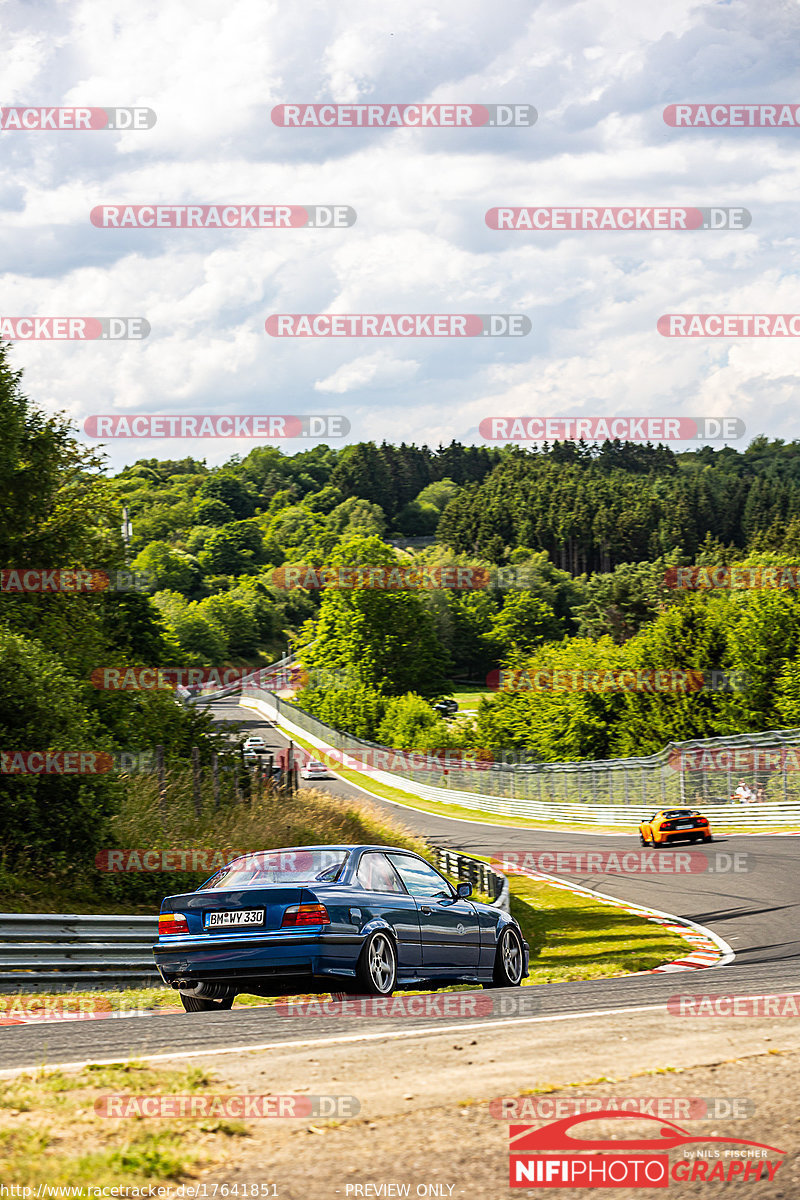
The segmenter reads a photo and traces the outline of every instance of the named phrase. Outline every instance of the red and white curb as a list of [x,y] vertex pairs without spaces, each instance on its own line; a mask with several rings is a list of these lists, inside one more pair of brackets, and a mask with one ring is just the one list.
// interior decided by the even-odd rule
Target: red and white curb
[[733,961],[735,952],[730,945],[709,929],[686,918],[679,917],[653,908],[618,899],[552,875],[531,871],[512,872],[544,881],[550,886],[589,898],[633,915],[642,917],[681,937],[694,948],[686,956],[645,972],[634,972],[631,974],[667,973],[724,966]]

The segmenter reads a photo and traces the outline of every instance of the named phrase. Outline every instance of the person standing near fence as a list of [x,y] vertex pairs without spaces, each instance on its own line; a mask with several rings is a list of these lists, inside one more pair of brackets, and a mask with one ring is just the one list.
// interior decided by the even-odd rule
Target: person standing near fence
[[739,784],[732,796],[732,799],[740,803],[750,803],[755,799],[754,794],[744,780],[740,780]]

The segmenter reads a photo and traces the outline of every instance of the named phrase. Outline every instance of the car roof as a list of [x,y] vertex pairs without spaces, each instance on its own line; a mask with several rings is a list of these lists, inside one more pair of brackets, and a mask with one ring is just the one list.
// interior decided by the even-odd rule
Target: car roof
[[322,844],[295,846],[283,846],[265,850],[249,851],[236,857],[245,857],[245,855],[279,853],[290,851],[333,850],[346,850],[350,851],[361,850],[390,851],[410,854],[420,857],[414,851],[401,847],[387,845],[352,843],[334,843],[330,844]]

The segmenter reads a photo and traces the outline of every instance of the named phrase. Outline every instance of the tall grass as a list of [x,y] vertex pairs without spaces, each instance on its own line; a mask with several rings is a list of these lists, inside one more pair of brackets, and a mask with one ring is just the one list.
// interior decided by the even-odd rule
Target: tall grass
[[[255,779],[240,787],[238,801],[232,786],[222,786],[219,807],[215,807],[210,781],[204,779],[198,807],[191,771],[169,770],[163,800],[156,775],[147,774],[127,776],[124,799],[117,814],[110,821],[105,845],[109,849],[245,852],[314,844],[361,843],[389,844],[427,853],[425,843],[368,801],[339,798],[315,788],[304,788],[291,796],[266,786],[259,788]],[[213,871],[107,872],[88,862],[83,869],[44,868],[39,864],[7,871],[0,865],[0,910],[9,911],[152,912],[167,894],[194,890]]]

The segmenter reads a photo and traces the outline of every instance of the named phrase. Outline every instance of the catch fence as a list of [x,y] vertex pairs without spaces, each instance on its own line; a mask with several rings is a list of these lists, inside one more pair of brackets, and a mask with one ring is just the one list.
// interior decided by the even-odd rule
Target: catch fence
[[[419,797],[499,815],[608,824],[624,824],[651,816],[657,809],[673,806],[701,806],[710,817],[729,822],[776,826],[800,824],[800,728],[671,743],[651,756],[568,763],[493,761],[464,761],[462,752],[435,752],[414,759],[413,752],[393,755],[388,748],[337,730],[263,688],[246,685],[242,691],[242,703],[259,711],[320,750],[333,749],[343,765],[388,785],[402,786]],[[733,796],[742,780],[752,795],[741,801]],[[375,762],[390,763],[390,770],[375,768]]]

